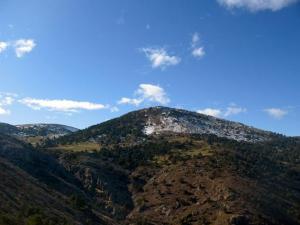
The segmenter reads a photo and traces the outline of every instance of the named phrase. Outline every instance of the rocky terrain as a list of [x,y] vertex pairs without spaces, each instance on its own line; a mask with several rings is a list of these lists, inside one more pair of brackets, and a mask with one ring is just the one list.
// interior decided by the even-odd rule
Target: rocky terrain
[[[0,225],[16,225],[85,224],[180,225],[212,224],[219,225],[295,225],[300,224],[300,138],[287,137],[236,123],[182,110],[160,107],[156,107],[132,112],[118,118],[66,135],[43,142],[38,146],[34,147],[12,137],[0,133],[0,165],[1,169],[0,200]],[[7,132],[14,127],[6,127]]]

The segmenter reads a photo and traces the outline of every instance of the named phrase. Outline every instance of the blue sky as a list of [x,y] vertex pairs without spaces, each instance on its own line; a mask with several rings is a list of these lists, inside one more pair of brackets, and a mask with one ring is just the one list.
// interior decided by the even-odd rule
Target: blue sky
[[119,116],[129,111],[156,105],[163,105],[197,111],[208,114],[289,135],[300,135],[300,5],[298,0],[205,0],[201,1],[165,0],[88,0],[46,0],[42,1],[34,0],[21,1],[13,0],[0,0],[0,121],[15,124],[43,122],[52,123],[60,123],[82,128]]

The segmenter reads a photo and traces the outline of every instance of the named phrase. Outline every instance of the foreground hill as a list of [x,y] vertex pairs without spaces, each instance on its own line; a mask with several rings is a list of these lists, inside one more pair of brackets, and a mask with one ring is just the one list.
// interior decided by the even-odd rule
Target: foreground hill
[[105,217],[99,210],[92,211],[90,204],[92,204],[90,197],[85,192],[79,181],[62,166],[51,156],[40,151],[38,151],[16,139],[5,135],[0,134],[0,176],[1,180],[0,185],[0,225],[45,225],[56,224],[60,225],[89,224],[101,224],[105,223],[110,224],[109,220],[104,223]]

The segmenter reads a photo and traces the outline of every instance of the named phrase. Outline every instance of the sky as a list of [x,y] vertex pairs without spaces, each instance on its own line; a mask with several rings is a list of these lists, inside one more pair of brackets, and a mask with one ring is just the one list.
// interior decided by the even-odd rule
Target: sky
[[58,123],[83,128],[117,117],[130,111],[152,106],[161,105],[195,111],[288,135],[300,136],[300,0],[173,0],[87,0],[28,0],[24,1],[12,0],[0,0],[0,121],[12,124],[41,123]]

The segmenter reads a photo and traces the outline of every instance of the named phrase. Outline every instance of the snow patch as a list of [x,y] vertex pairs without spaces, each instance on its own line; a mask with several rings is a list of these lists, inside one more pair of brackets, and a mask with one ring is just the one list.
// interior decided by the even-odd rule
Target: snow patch
[[193,134],[213,134],[217,136],[231,139],[239,141],[256,142],[266,141],[270,139],[270,133],[263,131],[238,123],[219,119],[209,116],[202,115],[189,112],[175,111],[176,113],[170,111],[163,111],[162,113],[151,115],[147,115],[147,119],[146,124],[143,131],[146,135],[158,134],[164,132],[168,132]]

